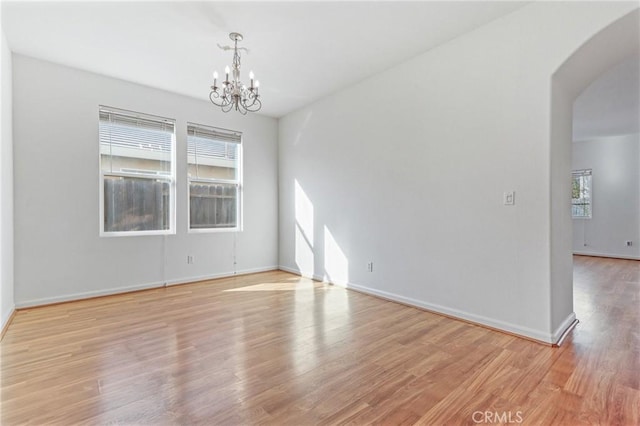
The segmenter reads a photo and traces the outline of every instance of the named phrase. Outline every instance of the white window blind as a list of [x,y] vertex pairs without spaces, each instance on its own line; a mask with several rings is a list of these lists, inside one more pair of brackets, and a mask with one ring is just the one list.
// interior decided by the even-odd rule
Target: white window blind
[[[138,164],[145,164],[150,171],[170,171],[175,128],[174,121],[165,118],[119,110],[111,108],[100,107],[99,129],[100,149],[101,154],[106,155],[113,159],[117,157],[155,161],[143,162],[139,161]],[[102,170],[117,171],[122,168],[116,163],[110,161],[102,163]]]
[[191,230],[239,229],[241,205],[241,133],[199,124],[188,123],[187,130],[187,149],[189,188],[189,226]]
[[173,231],[174,180],[175,120],[108,107],[100,106],[99,111],[99,135],[102,201],[102,232],[106,234],[157,233],[169,233]]

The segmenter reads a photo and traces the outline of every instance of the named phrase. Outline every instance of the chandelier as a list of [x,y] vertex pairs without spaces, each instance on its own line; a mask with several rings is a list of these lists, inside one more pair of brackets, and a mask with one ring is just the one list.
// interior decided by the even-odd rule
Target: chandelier
[[[254,79],[253,71],[249,73],[250,86],[246,87],[240,80],[240,68],[241,66],[238,42],[243,40],[243,35],[232,31],[229,35],[230,39],[234,41],[232,71],[230,80],[230,68],[226,65],[225,72],[225,78],[218,87],[218,74],[215,70],[213,74],[214,80],[209,97],[212,103],[221,108],[223,112],[228,112],[234,109],[243,114],[247,114],[247,112],[256,112],[260,110],[262,105],[258,91],[259,85],[259,81]],[[231,50],[231,47],[217,45],[224,50]],[[241,49],[247,51],[246,47]]]

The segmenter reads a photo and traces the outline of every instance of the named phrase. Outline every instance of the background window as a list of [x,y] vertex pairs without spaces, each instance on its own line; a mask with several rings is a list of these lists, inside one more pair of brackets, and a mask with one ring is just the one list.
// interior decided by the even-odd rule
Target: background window
[[591,185],[592,179],[592,172],[591,168],[586,170],[577,170],[572,172],[572,218],[592,218],[592,213],[591,201],[592,199],[592,189]]
[[173,231],[172,220],[174,193],[174,181],[175,121],[169,119],[101,106],[99,112],[99,131],[102,202],[102,233],[139,232],[150,232],[169,233]]
[[241,133],[192,123],[188,123],[187,129],[188,133],[187,140],[189,195],[189,226],[190,230],[207,229],[239,229],[241,200]]

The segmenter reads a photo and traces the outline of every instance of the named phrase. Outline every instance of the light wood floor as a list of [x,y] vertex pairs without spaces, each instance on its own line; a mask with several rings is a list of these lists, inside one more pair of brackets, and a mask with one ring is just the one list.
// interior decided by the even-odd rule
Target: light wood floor
[[636,425],[640,423],[640,261],[575,257],[576,312],[581,321],[560,348],[553,348],[390,302],[279,272],[258,274],[19,311],[0,345],[1,424],[210,424],[227,425],[260,423],[281,425],[330,424],[470,424],[487,421],[484,411],[504,422],[523,420],[523,424],[603,424]]

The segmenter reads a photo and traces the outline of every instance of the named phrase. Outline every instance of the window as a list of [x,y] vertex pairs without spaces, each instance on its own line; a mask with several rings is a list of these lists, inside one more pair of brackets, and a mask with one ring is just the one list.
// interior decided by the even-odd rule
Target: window
[[187,144],[189,195],[189,229],[193,231],[198,230],[239,230],[241,221],[241,133],[192,123],[188,123],[187,130]]
[[100,106],[99,111],[99,135],[101,180],[100,184],[101,214],[101,235],[166,234],[174,232],[175,166],[175,121],[160,117]]
[[592,179],[592,169],[588,169],[584,170],[577,170],[572,172],[572,218],[592,218],[592,209],[591,205],[592,197],[592,189],[591,185]]

